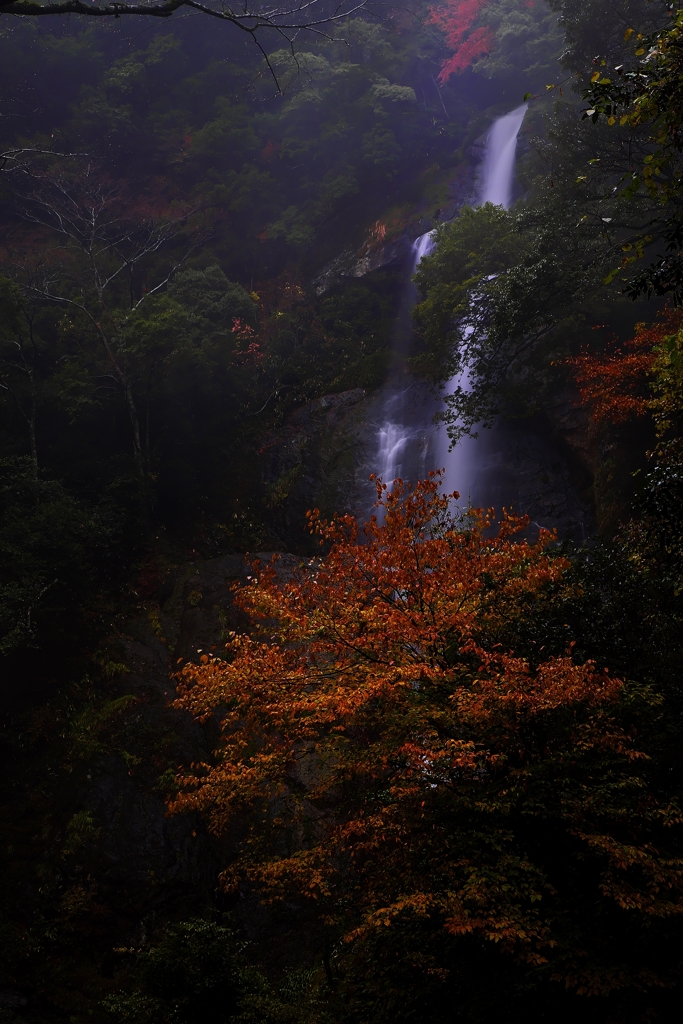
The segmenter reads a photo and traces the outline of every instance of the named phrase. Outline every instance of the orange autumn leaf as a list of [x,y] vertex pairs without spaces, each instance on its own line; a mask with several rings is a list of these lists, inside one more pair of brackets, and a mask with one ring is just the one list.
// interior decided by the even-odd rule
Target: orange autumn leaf
[[587,352],[567,361],[573,370],[580,396],[581,403],[591,409],[591,416],[597,422],[623,423],[632,417],[645,416],[650,407],[649,377],[656,361],[658,347],[666,337],[676,333],[683,321],[683,312],[679,309],[666,311],[649,327],[642,323],[637,325],[633,337],[622,345],[612,344],[603,355]]
[[443,6],[430,8],[427,24],[435,24],[444,32],[448,46],[453,50],[452,56],[444,60],[438,77],[441,84],[445,84],[451,76],[463,72],[482,56],[491,52],[495,43],[495,37],[491,28],[487,26],[474,27],[476,21],[487,0],[448,0]]
[[[453,513],[453,500],[439,493],[438,474],[409,490],[398,480],[392,493],[378,482],[380,512],[361,530],[350,515],[324,521],[316,510],[308,516],[323,545],[321,557],[306,560],[294,571],[273,563],[255,567],[255,578],[235,595],[255,624],[254,634],[231,635],[224,658],[183,667],[176,705],[200,718],[219,717],[222,736],[212,758],[182,774],[172,811],[200,811],[217,835],[240,826],[239,851],[222,876],[226,889],[246,884],[266,903],[303,897],[351,943],[415,917],[456,938],[471,935],[533,966],[552,961],[562,980],[578,990],[612,985],[609,963],[602,974],[585,957],[578,914],[605,901],[645,916],[671,916],[683,912],[682,861],[660,854],[655,833],[665,812],[654,797],[645,799],[639,774],[643,757],[617,715],[624,684],[590,662],[576,664],[569,652],[532,661],[514,648],[514,638],[527,621],[569,590],[567,560],[548,550],[554,538],[543,530],[535,543],[524,538],[529,520],[505,514],[498,526],[483,512]],[[559,874],[550,866],[559,846],[575,867]],[[576,889],[576,879],[590,878],[588,894]]]

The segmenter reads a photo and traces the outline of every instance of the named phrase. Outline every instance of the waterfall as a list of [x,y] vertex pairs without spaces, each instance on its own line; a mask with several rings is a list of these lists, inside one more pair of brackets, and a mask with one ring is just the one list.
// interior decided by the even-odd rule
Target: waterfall
[[[415,382],[390,389],[383,403],[376,438],[375,472],[388,484],[398,477],[417,480],[433,467],[445,467],[444,486],[446,491],[459,490],[464,501],[482,502],[481,481],[487,470],[488,453],[481,439],[463,438],[453,451],[449,451],[449,441],[444,424],[435,427],[433,414],[444,406],[440,402],[435,408],[434,401],[415,400]],[[508,208],[512,197],[517,139],[528,105],[524,104],[493,122],[487,136],[485,156],[482,167],[479,204],[490,202]],[[412,248],[410,281],[405,293],[399,320],[403,326],[395,345],[396,352],[405,350],[410,331],[409,319],[406,335],[406,311],[409,317],[416,298],[412,277],[420,261],[433,248],[433,232],[427,232],[416,239]],[[447,383],[446,393],[452,393],[457,386],[467,387],[467,371]]]
[[[407,385],[387,397],[382,408],[383,419],[377,432],[377,467],[375,471],[387,484],[400,477],[407,478],[423,476],[427,470],[426,461],[428,446],[425,437],[425,424],[410,414],[411,386]],[[412,278],[422,258],[433,249],[433,232],[429,231],[418,237],[412,245],[409,283],[399,315],[394,348],[398,352],[406,348],[412,332],[412,308],[415,303],[416,293]]]
[[528,106],[526,103],[511,112],[497,119],[493,124],[487,136],[486,152],[483,164],[482,185],[479,200],[481,205],[488,202],[508,208],[511,204],[514,174],[517,138]]
[[433,247],[433,230],[418,237],[413,244],[413,249],[414,257],[412,273],[414,273],[423,257],[429,253]]
[[[452,451],[445,426],[443,424],[436,437],[436,464],[445,469],[443,480],[446,493],[458,489],[464,502],[474,504],[489,505],[486,483],[495,472],[500,453],[491,449],[491,437],[488,432],[481,438],[462,437]],[[510,208],[513,189],[517,138],[528,106],[526,103],[495,120],[487,136],[486,152],[482,170],[479,204],[491,203]],[[461,373],[450,380],[445,388],[446,394],[453,394],[458,386],[468,391],[469,373],[466,367]]]

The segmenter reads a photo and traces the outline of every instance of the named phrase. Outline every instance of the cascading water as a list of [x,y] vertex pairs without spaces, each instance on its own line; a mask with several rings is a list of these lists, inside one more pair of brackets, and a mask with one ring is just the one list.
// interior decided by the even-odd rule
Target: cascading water
[[[383,407],[384,420],[379,427],[377,439],[377,473],[386,483],[400,477],[424,476],[429,446],[422,417],[410,416],[412,385],[403,386],[388,396]],[[412,246],[409,284],[399,314],[394,345],[394,351],[405,350],[409,342],[412,326],[411,316],[417,293],[412,278],[422,258],[430,252],[433,245],[432,232],[427,232],[416,239]]]
[[483,169],[479,202],[482,205],[488,202],[507,208],[511,205],[514,177],[517,138],[528,107],[526,103],[498,119],[493,124],[488,134]]
[[[459,490],[463,498],[472,504],[491,505],[491,485],[493,477],[500,476],[500,451],[491,443],[492,438],[489,432],[478,438],[466,436],[451,450],[446,429],[443,425],[436,435],[436,465],[445,469],[443,480],[445,491]],[[479,204],[483,205],[488,202],[508,208],[512,200],[517,139],[528,107],[526,103],[494,121],[488,133],[480,183]],[[449,381],[445,390],[450,395],[459,387],[468,390],[469,374],[466,367],[463,372]]]
[[416,269],[423,257],[429,253],[433,247],[433,232],[431,231],[418,237],[413,246],[413,250],[415,255],[413,271]]
[[[387,484],[399,477],[417,480],[433,467],[445,467],[444,486],[449,491],[457,488],[464,498],[476,503],[485,501],[481,486],[483,474],[494,467],[485,465],[488,453],[480,440],[464,437],[451,452],[445,427],[434,425],[434,414],[440,407],[424,398],[416,403],[414,382],[389,392],[382,409],[382,419],[377,432],[376,471]],[[479,203],[491,202],[506,208],[510,205],[513,189],[517,137],[527,109],[526,103],[494,122],[488,134],[480,184]],[[433,232],[426,232],[413,243],[410,279],[399,316],[399,327],[395,347],[397,351],[405,350],[410,334],[410,314],[416,298],[412,277],[421,259],[430,252],[433,245]],[[467,386],[466,370],[464,374],[452,379],[447,386],[446,393],[452,393],[457,386]]]

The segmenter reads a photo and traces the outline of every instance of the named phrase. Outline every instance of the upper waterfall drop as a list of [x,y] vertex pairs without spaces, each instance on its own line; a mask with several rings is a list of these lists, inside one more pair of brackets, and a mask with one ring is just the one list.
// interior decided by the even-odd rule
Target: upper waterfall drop
[[[488,202],[503,206],[506,210],[511,206],[515,171],[517,139],[529,104],[525,103],[512,111],[496,119],[489,130],[486,139],[486,151],[482,169],[480,196],[476,205],[483,205]],[[428,255],[434,247],[434,229],[416,238],[412,248],[412,272],[416,270],[424,256]]]
[[435,230],[431,230],[418,237],[413,244],[413,252],[414,256],[413,265],[413,272],[416,270],[423,257],[429,254],[433,248],[434,244],[433,236]]
[[497,119],[491,127],[487,136],[486,151],[483,167],[479,204],[491,203],[508,209],[512,201],[517,140],[528,106],[526,102],[513,111]]
[[[443,409],[443,403],[436,401],[417,386],[414,379],[398,375],[387,386],[376,424],[374,460],[370,468],[389,485],[398,477],[413,481],[422,478],[433,467],[443,468],[445,490],[457,490],[476,505],[485,503],[491,476],[496,474],[484,439],[463,438],[452,451],[444,423],[434,424],[434,413]],[[528,105],[523,105],[495,120],[488,132],[477,206],[489,202],[509,208],[512,200],[517,139]],[[419,236],[412,244],[410,271],[397,316],[394,345],[395,355],[410,355],[411,313],[418,296],[412,278],[421,260],[433,250],[435,229]],[[451,394],[457,386],[468,388],[467,370],[446,384],[445,395]]]

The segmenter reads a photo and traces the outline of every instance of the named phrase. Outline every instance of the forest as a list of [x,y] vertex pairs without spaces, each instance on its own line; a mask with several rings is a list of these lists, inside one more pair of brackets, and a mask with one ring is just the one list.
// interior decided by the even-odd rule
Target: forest
[[0,1024],[570,1024],[654,1024],[674,1020],[683,994],[683,5],[670,0],[412,0],[409,5],[299,0],[290,6],[186,0],[0,0],[0,761]]

